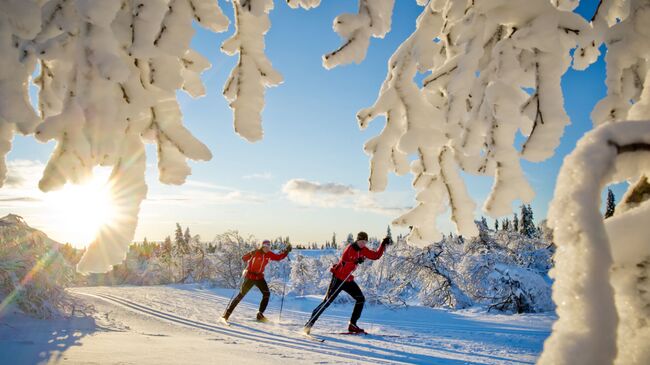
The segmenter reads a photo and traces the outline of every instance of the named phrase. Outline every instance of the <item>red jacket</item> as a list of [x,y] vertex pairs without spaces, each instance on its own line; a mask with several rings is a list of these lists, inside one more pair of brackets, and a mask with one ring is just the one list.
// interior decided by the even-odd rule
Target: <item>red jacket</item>
[[288,253],[276,254],[270,250],[267,254],[262,249],[258,249],[245,254],[242,258],[243,261],[248,261],[246,269],[246,278],[253,280],[264,280],[264,271],[266,266],[270,260],[277,261],[281,260],[288,256]]
[[367,258],[373,260],[381,258],[386,247],[382,244],[376,252],[366,247],[360,248],[355,242],[346,247],[339,262],[333,266],[330,270],[336,278],[343,280],[352,281],[355,277],[349,274],[357,268],[357,262],[359,258]]

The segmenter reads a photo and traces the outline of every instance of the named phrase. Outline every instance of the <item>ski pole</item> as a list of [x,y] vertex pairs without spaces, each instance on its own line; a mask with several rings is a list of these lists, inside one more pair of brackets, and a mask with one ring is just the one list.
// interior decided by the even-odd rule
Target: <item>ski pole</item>
[[306,326],[312,322],[312,319],[320,315],[324,310],[326,306],[325,303],[330,301],[330,299],[333,295],[335,293],[339,292],[347,280],[352,274],[352,272],[350,272],[338,287],[332,292],[328,292],[324,302],[321,308],[319,311],[313,314],[305,325]]
[[[279,314],[279,318],[278,322],[281,322],[281,317],[283,308],[283,304],[285,295],[286,284],[287,280],[286,276],[287,276],[286,270],[285,269],[284,277],[283,288],[281,300],[281,305]],[[290,263],[291,261],[289,256],[287,256],[288,262]]]
[[230,306],[234,298],[236,293],[241,290],[241,286],[244,280],[247,270],[248,269],[244,269],[241,276],[238,284],[236,288],[236,289],[231,296],[229,301],[222,315],[223,317],[226,313],[226,312]]
[[387,257],[387,252],[388,246],[392,245],[393,243],[392,238],[389,237],[389,242],[390,242],[386,247],[384,253],[386,256],[382,256],[380,266],[380,272],[379,279],[377,282],[376,288],[375,288],[378,298],[379,288],[383,279],[383,275],[386,257]]

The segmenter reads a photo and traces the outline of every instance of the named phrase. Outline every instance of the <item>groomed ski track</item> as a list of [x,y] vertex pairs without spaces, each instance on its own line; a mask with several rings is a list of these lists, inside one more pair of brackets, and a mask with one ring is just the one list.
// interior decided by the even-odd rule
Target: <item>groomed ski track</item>
[[[123,332],[147,335],[148,341],[173,338],[177,336],[193,339],[193,348],[204,356],[213,353],[214,363],[229,363],[239,358],[241,363],[300,364],[533,364],[541,351],[544,339],[548,336],[553,317],[549,315],[508,316],[473,312],[459,313],[420,307],[401,308],[392,310],[381,306],[367,305],[360,323],[368,332],[387,336],[349,336],[336,334],[346,328],[351,304],[332,305],[312,330],[312,335],[325,341],[321,343],[305,337],[300,331],[310,312],[320,300],[316,297],[298,298],[286,298],[281,323],[259,323],[254,319],[260,294],[253,290],[240,304],[231,317],[230,327],[218,321],[232,293],[232,289],[211,289],[196,285],[175,285],[144,287],[87,287],[70,289],[74,295],[96,307],[96,316],[110,318],[110,324]],[[265,315],[274,322],[278,320],[279,298],[273,298]],[[168,344],[164,348],[169,348],[168,361],[179,353]],[[186,356],[177,360],[187,363],[204,363],[204,359],[196,362]],[[81,340],[93,341],[91,335]],[[119,335],[113,340],[119,342]]]

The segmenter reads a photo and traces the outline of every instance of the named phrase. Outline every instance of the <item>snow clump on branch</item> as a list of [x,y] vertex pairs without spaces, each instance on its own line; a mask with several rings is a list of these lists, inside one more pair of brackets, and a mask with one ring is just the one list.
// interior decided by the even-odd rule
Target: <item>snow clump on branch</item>
[[[181,185],[191,172],[186,159],[210,160],[211,152],[183,126],[181,113],[175,96],[176,90],[183,89],[194,97],[205,94],[198,74],[210,66],[210,62],[188,47],[194,32],[191,21],[196,20],[201,26],[217,32],[226,30],[229,22],[214,0],[134,0],[112,1],[90,0],[61,0],[39,1],[0,1],[0,70],[0,145],[3,161],[0,170],[0,179],[4,180],[6,172],[4,161],[14,128],[24,134],[34,133],[38,141],[56,140],[56,145],[38,186],[45,192],[58,189],[67,183],[82,183],[90,177],[95,166],[113,166],[110,183],[120,221],[103,227],[77,266],[80,272],[103,272],[123,260],[136,227],[140,203],[146,197],[144,141],[158,144],[158,164],[161,182]],[[27,98],[29,76],[36,70],[41,74],[33,81],[39,88],[37,117]]]

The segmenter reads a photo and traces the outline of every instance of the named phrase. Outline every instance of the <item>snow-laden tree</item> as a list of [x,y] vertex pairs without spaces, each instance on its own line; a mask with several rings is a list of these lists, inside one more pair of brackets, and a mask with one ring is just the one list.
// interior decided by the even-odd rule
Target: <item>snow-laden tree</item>
[[230,288],[236,288],[241,282],[246,263],[242,260],[242,256],[248,252],[252,251],[255,247],[257,243],[254,237],[250,236],[246,238],[241,236],[238,231],[229,231],[218,235],[214,238],[213,243],[217,248],[217,253],[214,264],[215,276],[213,279],[220,285]]

